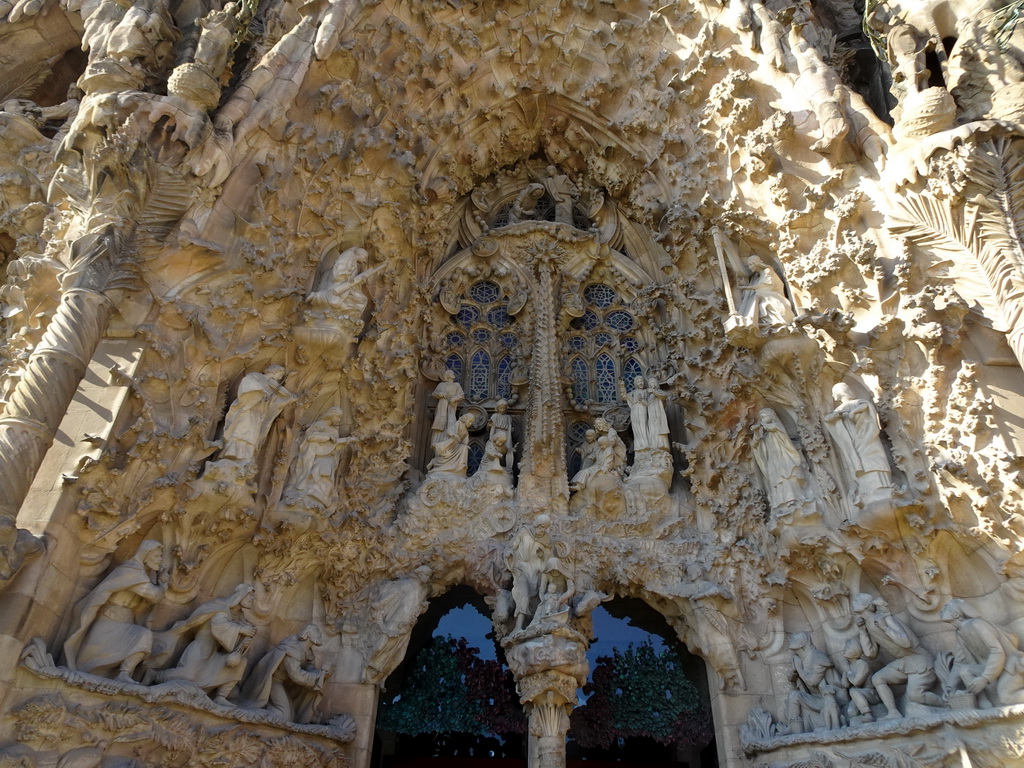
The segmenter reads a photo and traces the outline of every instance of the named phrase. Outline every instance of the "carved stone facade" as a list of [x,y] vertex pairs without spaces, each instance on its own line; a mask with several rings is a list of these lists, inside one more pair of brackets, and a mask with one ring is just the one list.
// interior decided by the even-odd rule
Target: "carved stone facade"
[[613,596],[644,600],[707,665],[719,758],[728,767],[1024,765],[1024,30],[1021,0],[893,0],[863,4],[839,0],[446,2],[190,3],[161,0],[0,0],[0,255],[6,268],[0,366],[0,766],[369,766],[380,687],[406,656],[414,628],[431,600],[466,584],[486,599],[528,720],[530,768],[563,766],[569,718],[587,674],[592,610]]

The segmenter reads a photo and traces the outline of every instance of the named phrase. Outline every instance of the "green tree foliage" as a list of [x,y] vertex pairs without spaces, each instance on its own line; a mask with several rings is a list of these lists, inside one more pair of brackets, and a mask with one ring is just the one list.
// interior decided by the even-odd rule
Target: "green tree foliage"
[[465,639],[456,639],[450,635],[435,638],[418,653],[406,677],[406,685],[393,702],[382,702],[378,718],[378,726],[384,730],[412,736],[429,733],[463,733],[483,736],[526,733],[525,717],[514,693],[514,685],[509,670],[496,660],[481,660],[478,648],[469,647]]
[[571,720],[572,737],[584,748],[607,748],[621,738],[646,737],[662,744],[681,743],[700,749],[711,741],[713,730],[710,714],[701,703],[698,691],[685,675],[678,655],[672,648],[658,652],[647,642],[634,648],[631,644],[626,650],[615,649],[612,656],[599,657],[591,681],[583,688],[588,697],[586,703],[574,711]]

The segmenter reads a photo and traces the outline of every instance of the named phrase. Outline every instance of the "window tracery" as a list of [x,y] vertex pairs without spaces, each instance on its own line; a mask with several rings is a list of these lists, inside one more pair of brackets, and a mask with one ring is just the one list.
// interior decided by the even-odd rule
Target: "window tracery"
[[627,391],[632,391],[634,377],[642,374],[643,369],[637,357],[642,347],[638,332],[637,319],[624,303],[619,291],[604,282],[591,282],[583,288],[584,311],[582,315],[572,320],[569,325],[570,334],[565,344],[565,350],[568,367],[566,374],[571,384],[572,405],[579,410],[594,406],[612,406],[621,403],[620,380]]
[[493,279],[482,279],[472,283],[459,298],[458,310],[450,316],[449,328],[444,335],[444,358],[446,367],[456,373],[456,380],[463,386],[468,403],[479,403],[499,399],[514,400],[513,373],[522,339],[515,319],[509,312],[510,293]]

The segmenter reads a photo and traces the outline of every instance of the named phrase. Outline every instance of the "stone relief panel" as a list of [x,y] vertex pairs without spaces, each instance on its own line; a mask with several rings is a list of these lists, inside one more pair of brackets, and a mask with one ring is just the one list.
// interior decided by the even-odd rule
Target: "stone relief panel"
[[[0,426],[0,673],[12,686],[0,703],[0,764],[209,765],[368,765],[378,688],[402,660],[426,603],[462,583],[485,595],[530,721],[532,766],[562,766],[568,718],[586,674],[591,611],[610,596],[638,597],[656,609],[711,670],[721,759],[728,765],[944,764],[969,754],[981,764],[1020,763],[1021,508],[1019,159],[1021,33],[1011,18],[966,4],[884,3],[861,12],[846,3],[509,4],[489,20],[454,3],[190,6],[1,2],[0,117],[0,252],[5,263]],[[143,350],[136,369],[109,373],[128,395],[108,409],[110,429],[64,479],[36,474],[45,454],[66,449],[60,423],[105,338],[135,338]],[[24,504],[34,481],[62,489],[52,510]],[[891,83],[894,127],[876,97]],[[855,71],[873,45],[872,85]]]

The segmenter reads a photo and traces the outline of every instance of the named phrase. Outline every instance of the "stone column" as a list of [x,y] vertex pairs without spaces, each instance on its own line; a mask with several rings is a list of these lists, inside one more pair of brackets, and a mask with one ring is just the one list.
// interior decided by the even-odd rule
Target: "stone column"
[[[42,339],[31,356],[0,417],[0,520],[14,521],[37,472],[113,314],[115,304],[105,290],[123,287],[126,276],[118,263],[113,228],[84,236],[72,248],[73,261],[62,280],[64,291],[61,302]],[[22,563],[12,563],[13,554],[5,557],[10,579]]]
[[566,759],[565,744],[569,726],[569,716],[577,701],[577,690],[586,680],[588,669],[586,657],[586,639],[583,634],[567,626],[548,627],[532,625],[505,638],[502,642],[510,668],[517,683],[517,688],[529,720],[529,768],[564,768]]

